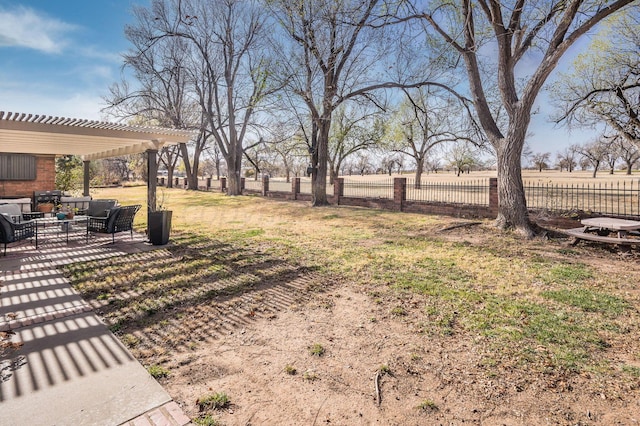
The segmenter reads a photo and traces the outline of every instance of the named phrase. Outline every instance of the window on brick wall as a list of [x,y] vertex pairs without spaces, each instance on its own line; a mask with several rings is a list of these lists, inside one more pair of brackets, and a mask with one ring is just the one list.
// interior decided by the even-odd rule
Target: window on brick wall
[[36,180],[36,157],[32,155],[20,154],[0,154],[0,180]]

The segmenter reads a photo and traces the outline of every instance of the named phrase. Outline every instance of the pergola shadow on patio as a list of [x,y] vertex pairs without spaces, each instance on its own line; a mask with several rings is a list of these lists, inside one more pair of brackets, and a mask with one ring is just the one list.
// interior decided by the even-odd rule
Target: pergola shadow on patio
[[131,126],[125,124],[32,114],[0,111],[0,153],[17,154],[76,155],[82,158],[84,165],[84,176],[83,195],[90,195],[89,186],[89,166],[91,161],[101,159],[146,152],[147,156],[148,180],[147,202],[148,212],[155,212],[156,206],[157,152],[165,146],[189,142],[194,131],[156,127]]
[[[102,424],[107,425],[132,424],[153,424],[184,425],[190,422],[180,408],[108,329],[89,305],[74,290],[58,268],[63,264],[158,249],[148,243],[143,235],[135,234],[133,240],[127,234],[113,244],[105,244],[100,238],[87,243],[81,234],[82,241],[64,241],[58,237],[47,241],[37,248],[26,240],[17,243],[9,249],[6,257],[0,257],[0,375],[0,424]],[[89,161],[124,155],[146,152],[148,169],[147,204],[149,213],[156,210],[157,153],[163,146],[188,142],[192,135],[190,131],[150,127],[127,126],[121,124],[0,111],[0,154],[63,155],[79,155],[84,163],[84,194],[89,195]]]
[[106,425],[135,424],[154,424],[183,425],[190,422],[180,408],[125,347],[109,330],[86,301],[72,288],[68,280],[59,270],[60,266],[68,263],[109,258],[163,248],[148,244],[142,235],[136,234],[133,239],[123,238],[112,244],[99,240],[86,244],[78,242],[48,244],[38,249],[27,245],[10,251],[6,257],[0,258],[0,331],[2,335],[0,353],[0,424],[102,424]]

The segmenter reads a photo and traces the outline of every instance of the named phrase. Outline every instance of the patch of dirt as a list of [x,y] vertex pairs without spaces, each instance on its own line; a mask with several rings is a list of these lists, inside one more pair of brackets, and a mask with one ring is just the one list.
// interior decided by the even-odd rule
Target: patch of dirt
[[[640,422],[640,408],[637,389],[626,389],[610,394],[605,386],[599,392],[588,377],[573,377],[567,381],[557,378],[548,382],[532,381],[518,374],[517,367],[511,374],[490,378],[480,367],[482,344],[456,336],[428,336],[420,333],[418,304],[413,296],[402,302],[409,315],[394,315],[389,303],[382,303],[366,291],[343,284],[322,293],[311,293],[303,304],[296,304],[273,315],[252,321],[202,344],[190,351],[175,353],[168,365],[171,375],[161,382],[172,396],[193,419],[199,415],[195,402],[199,397],[216,392],[226,392],[231,402],[229,407],[214,413],[214,417],[226,425],[435,425],[439,424],[526,425],[571,424],[631,425]],[[322,356],[311,355],[309,347],[317,342],[326,350]],[[380,370],[378,401],[375,377]]]

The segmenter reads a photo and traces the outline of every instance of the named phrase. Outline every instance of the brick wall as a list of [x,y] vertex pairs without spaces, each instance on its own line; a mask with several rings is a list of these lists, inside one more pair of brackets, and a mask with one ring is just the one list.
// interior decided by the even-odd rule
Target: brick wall
[[48,190],[55,190],[55,155],[38,155],[36,158],[36,180],[22,181],[16,181],[0,180],[0,197],[26,197],[33,198],[33,191]]

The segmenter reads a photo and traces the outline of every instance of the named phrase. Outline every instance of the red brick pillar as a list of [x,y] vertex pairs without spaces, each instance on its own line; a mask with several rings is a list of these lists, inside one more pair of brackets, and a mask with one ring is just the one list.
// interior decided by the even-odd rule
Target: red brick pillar
[[499,200],[498,191],[497,178],[489,178],[489,210],[491,214],[497,217],[499,209]]
[[220,184],[221,192],[226,192],[226,177],[221,177],[220,180]]
[[241,192],[244,191],[245,187],[245,178],[241,178]]
[[266,197],[269,191],[269,177],[267,176],[263,176],[262,183],[262,195]]
[[292,180],[292,190],[293,200],[297,200],[298,196],[298,195],[300,192],[300,179],[301,178],[297,177]]
[[334,180],[334,195],[336,204],[339,205],[340,203],[340,199],[344,194],[344,178],[338,178]]
[[398,211],[403,211],[403,205],[406,200],[406,178],[394,178],[394,209]]

